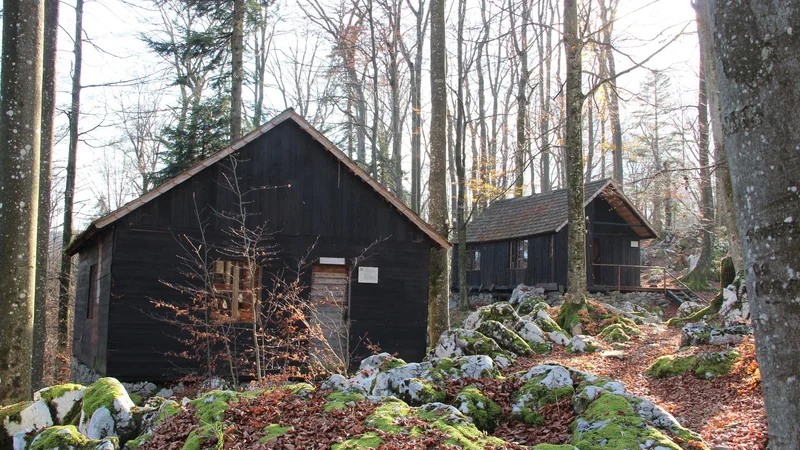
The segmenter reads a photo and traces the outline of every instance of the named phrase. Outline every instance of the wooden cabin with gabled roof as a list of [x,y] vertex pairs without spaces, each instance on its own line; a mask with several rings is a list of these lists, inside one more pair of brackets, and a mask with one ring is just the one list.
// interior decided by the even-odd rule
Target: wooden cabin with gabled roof
[[[451,244],[294,111],[287,110],[237,141],[127,205],[95,221],[71,243],[66,252],[79,255],[74,313],[73,360],[101,375],[116,377],[124,381],[173,379],[191,371],[190,363],[168,355],[183,351],[168,323],[158,320],[153,300],[176,303],[189,301],[188,296],[165,285],[185,283],[180,267],[184,251],[176,235],[196,236],[201,231],[195,211],[200,211],[208,243],[224,244],[230,222],[210,213],[235,209],[235,198],[223,188],[223,177],[232,157],[237,159],[237,174],[244,191],[256,186],[285,186],[280,189],[256,190],[247,208],[273,231],[273,241],[279,251],[274,262],[260,270],[259,282],[266,283],[287,267],[295,267],[301,257],[311,265],[301,276],[302,284],[308,288],[303,295],[344,308],[343,316],[331,311],[330,317],[349,339],[347,351],[351,354],[367,353],[365,341],[411,361],[422,360],[426,350],[428,302],[429,258],[431,248],[449,248]],[[234,258],[219,256],[208,262],[221,288],[235,292],[245,275]],[[245,317],[248,313],[248,299],[233,294],[231,304],[219,306],[231,309],[231,317]],[[369,258],[358,259],[369,246]],[[325,291],[325,299],[313,296]]]
[[[467,225],[467,280],[470,291],[509,292],[519,284],[540,286],[546,289],[563,291],[567,284],[568,205],[566,188],[528,196],[495,201]],[[658,237],[657,233],[614,181],[605,178],[585,184],[585,205],[587,221],[587,283],[590,290],[615,290],[621,287],[634,288],[640,286],[641,267],[640,241]],[[452,257],[452,289],[458,291],[458,260]],[[457,245],[452,252],[456,256]]]

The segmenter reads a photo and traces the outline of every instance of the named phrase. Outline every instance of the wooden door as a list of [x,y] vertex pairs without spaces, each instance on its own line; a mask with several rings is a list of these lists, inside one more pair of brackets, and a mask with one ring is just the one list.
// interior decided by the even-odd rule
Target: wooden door
[[324,364],[336,364],[346,361],[345,356],[349,350],[347,317],[348,297],[347,293],[349,272],[345,266],[333,265],[312,265],[311,299],[313,307],[313,323],[319,327],[323,338],[314,343],[314,349],[317,356]]

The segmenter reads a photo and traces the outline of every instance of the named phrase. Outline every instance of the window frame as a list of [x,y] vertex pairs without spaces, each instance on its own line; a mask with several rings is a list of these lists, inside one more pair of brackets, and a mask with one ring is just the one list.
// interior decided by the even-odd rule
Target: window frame
[[[262,277],[263,271],[261,265],[256,269],[253,286],[249,293],[250,299],[243,288],[247,271],[248,261],[218,258],[211,263],[211,280],[214,300],[211,304],[211,315],[214,320],[227,320],[235,322],[249,323],[253,320],[257,304],[261,302],[262,285]],[[258,296],[256,301],[253,296]],[[233,302],[236,297],[237,301]]]
[[478,249],[469,249],[468,247],[467,254],[467,271],[481,271],[481,251]]
[[528,268],[530,245],[529,239],[517,239],[509,242],[509,269],[514,270],[520,270]]

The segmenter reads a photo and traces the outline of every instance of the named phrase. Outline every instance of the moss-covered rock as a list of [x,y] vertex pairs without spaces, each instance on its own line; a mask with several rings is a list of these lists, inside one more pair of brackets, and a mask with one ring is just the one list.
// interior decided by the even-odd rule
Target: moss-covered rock
[[738,352],[732,351],[725,351],[721,352],[704,352],[697,355],[697,365],[695,369],[695,374],[698,378],[705,379],[710,379],[729,374],[733,366],[740,356]]
[[543,331],[550,341],[558,345],[566,346],[569,342],[570,338],[569,334],[552,319],[545,310],[540,310],[534,315],[528,316],[533,318],[534,323]]
[[665,450],[678,450],[682,448],[655,428],[645,423],[643,419],[635,412],[628,400],[623,396],[604,392],[588,406],[586,410],[573,424],[573,444],[582,450],[630,449],[655,448],[659,446]]
[[446,331],[442,334],[433,354],[437,358],[453,358],[466,355],[486,355],[492,358],[502,355],[507,356],[507,352],[500,347],[494,340],[477,331],[464,329],[454,329]]
[[358,402],[362,401],[366,398],[359,394],[354,393],[334,392],[326,397],[326,399],[329,403],[324,407],[324,412],[329,412],[335,410],[345,409],[353,406]]
[[546,405],[554,403],[565,397],[571,397],[574,393],[573,382],[569,373],[564,367],[553,365],[541,365],[535,367],[522,376],[526,381],[517,394],[516,400],[512,408],[512,418],[522,421],[531,426],[541,425],[545,419],[539,410]]
[[7,442],[10,442],[14,435],[24,430],[39,429],[52,426],[54,424],[49,407],[42,399],[34,402],[22,402],[4,407],[0,407],[0,445],[5,446]]
[[123,443],[139,435],[138,425],[133,415],[134,403],[123,386],[117,379],[108,377],[99,379],[84,391],[81,414],[78,430],[83,434],[91,439],[101,439],[107,436],[118,436]]
[[486,396],[473,384],[464,388],[455,398],[454,405],[465,415],[470,418],[478,429],[485,432],[492,433],[496,428],[502,412],[499,406],[492,400]]
[[30,450],[51,450],[55,449],[62,450],[113,450],[119,448],[119,440],[115,437],[108,437],[101,440],[90,439],[83,435],[72,425],[65,426],[54,426],[47,428],[30,441]]
[[520,319],[513,306],[507,302],[499,302],[479,308],[465,319],[463,326],[465,329],[474,330],[478,328],[483,321],[490,320],[497,321],[508,327],[512,328],[516,322]]
[[623,324],[615,323],[604,328],[598,335],[603,341],[611,343],[622,343],[630,341],[630,335],[626,332],[626,328]]
[[533,351],[526,341],[522,339],[519,335],[505,326],[501,323],[493,320],[485,320],[478,326],[477,331],[492,339],[502,348],[520,356],[529,356],[533,354]]
[[549,306],[542,297],[527,296],[523,298],[517,306],[516,311],[519,316],[523,316],[532,314],[536,314],[538,311],[547,309]]
[[658,378],[663,378],[677,376],[694,369],[697,364],[697,358],[693,355],[667,355],[657,358],[645,372],[645,375]]
[[592,353],[597,351],[602,348],[599,342],[592,337],[587,335],[576,335],[571,340],[569,344],[566,348],[566,351],[570,353]]
[[534,352],[542,354],[552,352],[552,346],[548,341],[547,337],[542,329],[533,321],[523,318],[514,326],[514,330],[531,348]]
[[[402,433],[417,436],[424,436],[429,429],[434,429],[448,436],[446,444],[469,450],[481,450],[490,445],[495,446],[501,446],[506,443],[499,439],[488,436],[480,430],[464,415],[455,407],[441,403],[430,403],[418,408],[414,408],[397,399],[388,398],[373,411],[364,424],[375,429],[353,438],[333,448],[374,448],[381,444],[375,439],[378,430],[383,433]],[[425,421],[428,425],[424,427],[409,425],[407,418],[417,418]]]
[[419,378],[403,379],[398,387],[398,397],[408,403],[414,405],[421,405],[427,403],[446,401],[447,395],[444,388],[427,380]]

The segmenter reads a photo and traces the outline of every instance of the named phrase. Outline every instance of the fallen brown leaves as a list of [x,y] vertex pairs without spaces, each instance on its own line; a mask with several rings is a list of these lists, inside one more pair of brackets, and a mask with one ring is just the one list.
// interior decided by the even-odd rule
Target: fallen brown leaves
[[[623,382],[629,392],[649,399],[664,408],[676,417],[682,425],[701,434],[711,446],[724,446],[733,450],[754,450],[766,448],[767,429],[763,398],[761,394],[753,343],[751,336],[738,346],[731,348],[743,355],[730,374],[710,381],[697,379],[691,372],[674,378],[658,379],[646,377],[643,373],[658,356],[676,353],[680,342],[681,329],[642,326],[642,336],[633,336],[623,359],[605,358],[598,354],[569,354],[562,348],[556,348],[553,353],[519,360],[507,373],[522,370],[547,362],[561,364],[599,376]],[[699,351],[722,351],[720,346],[702,346]]]
[[[686,427],[701,434],[711,446],[723,446],[732,450],[766,449],[766,420],[752,336],[734,349],[743,356],[729,375],[710,381],[700,380],[690,373],[678,377],[659,379],[644,377],[644,371],[657,357],[677,352],[681,330],[644,326],[642,335],[633,337],[623,359],[605,358],[598,354],[568,354],[559,346],[551,354],[519,359],[514,365],[503,372],[507,375],[547,362],[560,364],[624,383],[629,392],[647,398],[668,410]],[[366,419],[375,409],[375,404],[364,400],[346,409],[324,412],[326,392],[316,392],[304,399],[277,388],[254,399],[245,399],[235,404],[225,413],[224,449],[322,449],[372,431],[384,440],[381,450],[453,448],[445,443],[447,436],[423,420],[413,417],[401,419],[396,424],[405,427],[406,432],[388,433],[367,426]],[[509,420],[501,423],[492,435],[509,442],[503,449],[516,449],[541,443],[561,444],[572,441],[569,426],[575,418],[569,399],[563,399],[557,403],[547,406],[543,412],[547,422],[538,427],[531,427],[519,421]],[[517,392],[522,384],[521,378],[508,376],[504,380],[481,379],[465,379],[449,382],[446,388],[450,401],[468,384],[477,384],[484,393],[501,407],[504,417],[509,417]],[[167,450],[180,449],[191,431],[199,427],[191,412],[183,412],[167,420],[144,448],[148,450]],[[259,441],[266,433],[263,429],[270,424],[291,427],[289,431],[264,443]],[[212,437],[200,448],[214,448],[218,441]],[[425,432],[414,436],[409,431],[415,427]],[[707,346],[699,350],[720,351],[719,347]]]

